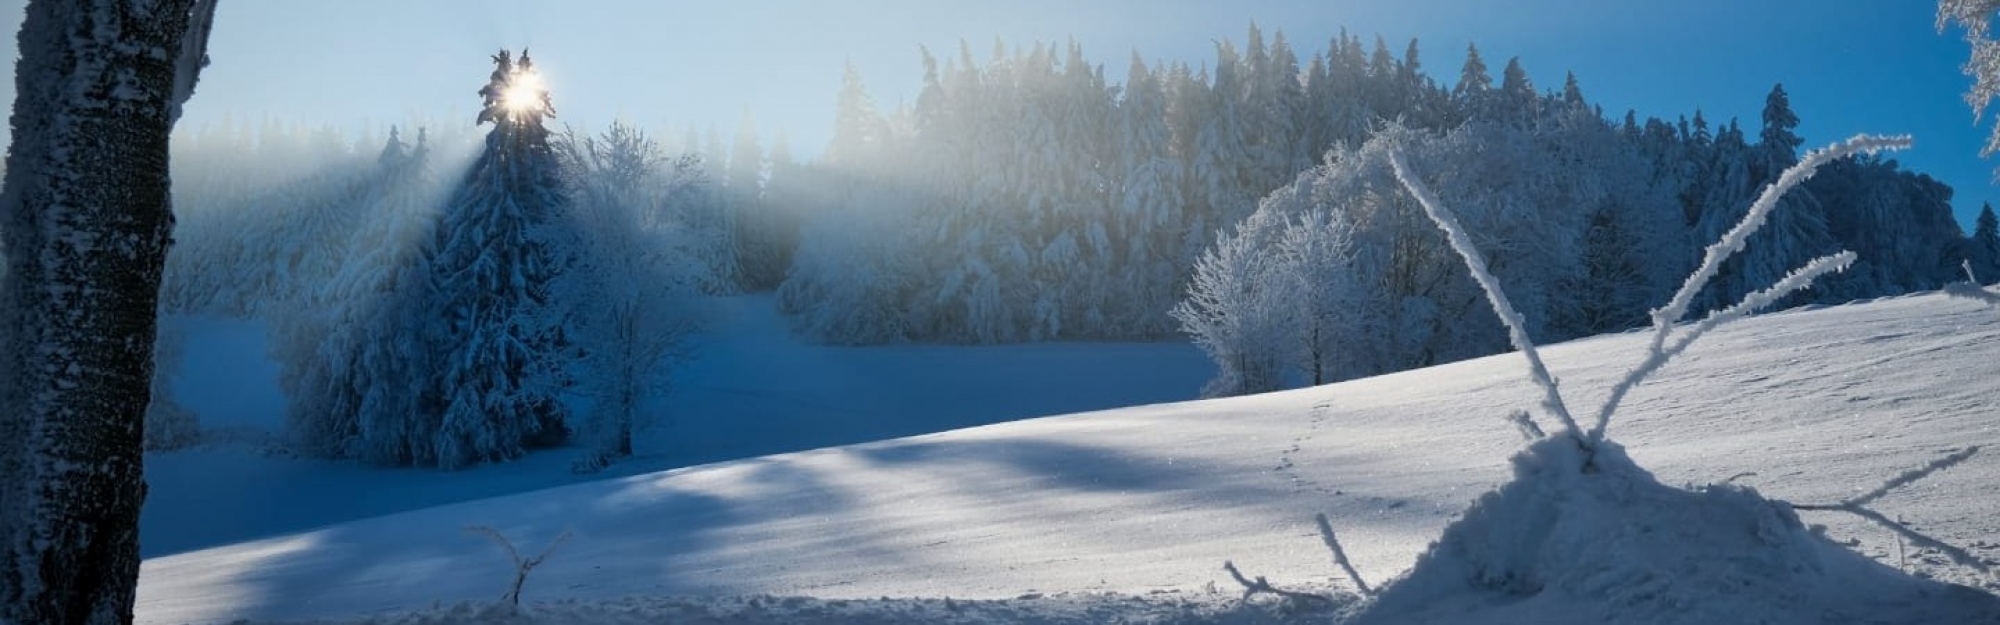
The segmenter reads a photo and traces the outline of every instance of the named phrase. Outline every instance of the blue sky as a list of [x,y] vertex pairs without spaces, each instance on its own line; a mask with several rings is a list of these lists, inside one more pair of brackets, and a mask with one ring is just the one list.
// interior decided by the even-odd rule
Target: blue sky
[[[1215,39],[1241,40],[1249,22],[1287,34],[1304,59],[1344,26],[1364,36],[1383,35],[1398,54],[1411,37],[1419,38],[1424,66],[1442,80],[1455,80],[1467,42],[1476,42],[1495,71],[1518,55],[1541,89],[1559,88],[1565,70],[1575,70],[1587,96],[1615,116],[1628,109],[1669,118],[1701,109],[1717,123],[1737,116],[1754,136],[1764,96],[1775,82],[1785,83],[1810,147],[1860,132],[1914,134],[1918,147],[1898,158],[1953,185],[1962,222],[1984,201],[2000,200],[1991,162],[1977,155],[1984,135],[1960,96],[1970,82],[1958,70],[1967,50],[1957,34],[1934,31],[1934,4],[1924,0],[1682,0],[1663,2],[1588,0],[1487,1],[1483,0],[1251,0],[1230,3],[1188,0],[843,1],[369,0],[224,0],[219,11],[210,67],[182,124],[197,127],[223,118],[274,115],[288,120],[358,129],[457,112],[468,125],[494,49],[531,45],[564,121],[592,129],[620,116],[648,127],[719,129],[727,138],[747,109],[768,141],[782,127],[798,154],[816,154],[830,135],[833,99],[845,61],[857,64],[877,101],[887,106],[915,97],[920,44],[949,54],[965,39],[983,56],[996,36],[1014,44],[1075,39],[1117,79],[1134,49],[1150,60],[1210,60]],[[17,30],[22,0],[0,0],[0,29]]]

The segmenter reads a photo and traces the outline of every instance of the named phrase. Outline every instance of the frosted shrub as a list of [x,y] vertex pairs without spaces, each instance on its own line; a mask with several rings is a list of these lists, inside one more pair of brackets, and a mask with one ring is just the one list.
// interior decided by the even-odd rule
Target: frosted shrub
[[1863,506],[1882,494],[1966,459],[1969,449],[1891,479],[1873,491],[1824,507],[1795,506],[1766,499],[1753,490],[1729,484],[1683,489],[1663,486],[1603,433],[1624,394],[1711,328],[1771,304],[1854,261],[1850,252],[1817,259],[1691,326],[1673,326],[1722,261],[1742,247],[1784,193],[1825,163],[1848,155],[1908,146],[1908,138],[1859,137],[1812,153],[1766,188],[1744,219],[1708,249],[1702,264],[1664,308],[1654,311],[1655,330],[1643,360],[1618,382],[1588,431],[1576,421],[1497,282],[1484,269],[1482,256],[1450,213],[1399,158],[1391,154],[1399,179],[1449,236],[1529,362],[1531,378],[1544,392],[1543,408],[1564,426],[1559,435],[1540,437],[1540,427],[1518,412],[1514,423],[1533,440],[1512,460],[1514,479],[1480,498],[1423,554],[1410,572],[1388,584],[1355,622],[1657,622],[1661,623],[1858,621],[1889,613],[1904,622],[1984,622],[2000,611],[2000,600],[1980,592],[1956,592],[1935,582],[1909,577],[1835,544],[1802,523],[1794,509],[1837,509],[1908,531]]

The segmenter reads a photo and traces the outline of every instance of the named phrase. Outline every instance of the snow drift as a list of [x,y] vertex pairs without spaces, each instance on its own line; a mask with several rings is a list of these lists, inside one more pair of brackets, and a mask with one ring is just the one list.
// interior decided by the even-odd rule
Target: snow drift
[[1388,586],[1356,623],[1576,623],[1971,623],[2000,621],[2000,597],[1969,588],[1910,576],[1828,540],[1820,527],[1807,527],[1788,504],[1767,499],[1751,488],[1722,484],[1683,489],[1663,485],[1610,441],[1601,444],[1587,472],[1582,450],[1569,438],[1544,438],[1512,458],[1514,481],[1479,498],[1419,559],[1414,569]]

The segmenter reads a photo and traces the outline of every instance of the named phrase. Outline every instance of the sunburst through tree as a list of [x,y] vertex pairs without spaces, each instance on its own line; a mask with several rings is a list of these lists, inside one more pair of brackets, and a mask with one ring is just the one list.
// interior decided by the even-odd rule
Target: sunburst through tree
[[561,401],[566,342],[551,291],[564,265],[552,232],[569,204],[544,120],[554,114],[548,89],[525,50],[517,60],[504,50],[492,57],[496,66],[487,85],[479,91],[485,103],[476,121],[493,124],[484,148],[445,207],[422,256],[430,284],[421,309],[430,320],[421,327],[422,352],[435,361],[409,370],[427,372],[415,406],[417,422],[377,441],[374,457],[394,462],[449,467],[518,457],[528,449],[562,444],[567,438],[566,411]]

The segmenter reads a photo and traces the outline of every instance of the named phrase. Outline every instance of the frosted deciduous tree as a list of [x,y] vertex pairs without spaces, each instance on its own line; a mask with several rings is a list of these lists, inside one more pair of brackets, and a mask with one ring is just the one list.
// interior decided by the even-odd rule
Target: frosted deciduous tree
[[684,239],[701,235],[680,221],[656,219],[675,212],[670,203],[686,195],[680,191],[702,180],[687,168],[672,167],[655,142],[630,125],[614,124],[597,138],[567,135],[555,145],[563,160],[573,204],[568,220],[576,262],[558,283],[559,298],[570,303],[567,317],[580,353],[573,392],[585,398],[592,411],[573,420],[588,450],[575,468],[593,471],[634,452],[634,433],[660,421],[652,402],[667,386],[666,376],[677,357],[684,356],[695,318],[688,306],[698,291],[703,264],[689,253],[695,248]]
[[[1973,47],[1970,56],[1962,67],[1964,73],[1974,79],[1974,84],[1964,98],[1973,109],[1975,120],[1983,119],[1996,97],[2000,95],[2000,41],[1996,41],[1991,34],[1992,19],[2000,9],[2000,0],[1940,0],[1936,25],[1941,32],[1954,23],[1963,28],[1965,40]],[[1981,152],[1983,156],[2000,152],[2000,127],[1995,128]]]
[[0,563],[0,623],[50,625],[131,623],[139,563],[138,519],[146,488],[142,478],[144,416],[149,403],[160,279],[173,224],[170,207],[169,136],[206,60],[206,44],[215,6],[213,0],[99,0],[80,2],[30,1],[20,33],[12,135],[0,197],[6,258],[4,277],[0,277],[0,406]]
[[1290,323],[1289,294],[1283,290],[1275,257],[1267,251],[1285,228],[1284,218],[1271,212],[1257,212],[1231,232],[1222,236],[1197,261],[1187,298],[1171,312],[1191,338],[1218,365],[1218,374],[1202,390],[1203,397],[1220,397],[1268,392],[1281,389],[1284,343]]

